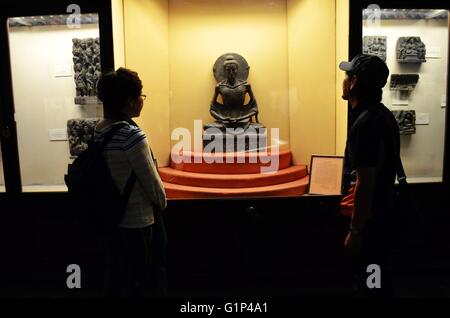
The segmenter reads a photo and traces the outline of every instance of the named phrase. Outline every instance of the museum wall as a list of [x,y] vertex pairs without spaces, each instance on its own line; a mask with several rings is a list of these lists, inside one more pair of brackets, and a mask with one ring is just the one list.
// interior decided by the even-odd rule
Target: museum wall
[[345,73],[339,69],[339,62],[348,60],[349,48],[349,0],[336,0],[336,61],[335,65],[336,75],[335,87],[336,95],[336,155],[344,155],[346,143],[348,119],[348,102],[342,99],[342,83],[345,77]]
[[290,142],[296,163],[309,163],[311,154],[334,154],[336,138],[336,102],[335,83],[336,77],[335,30],[335,2],[327,0],[289,0],[287,4],[288,12],[288,35],[290,110]]
[[170,113],[169,100],[171,92],[169,90],[169,71],[168,4],[166,0],[124,0],[124,23],[125,45],[125,62],[127,67],[138,72],[144,84],[143,92],[147,97],[140,117],[136,120],[146,134],[150,144],[160,166],[168,166],[170,156]]
[[49,129],[67,129],[67,120],[73,118],[96,117],[97,109],[91,105],[82,106],[73,104],[76,92],[73,76],[72,49],[72,38],[98,37],[98,25],[83,25],[78,29],[71,29],[64,25],[21,27],[9,27],[9,37],[15,110],[22,181],[22,185],[62,185],[69,161],[69,147],[67,141],[49,141]]
[[[408,177],[425,177],[438,179],[442,177],[445,130],[445,107],[441,107],[441,99],[446,95],[448,48],[448,22],[444,19],[439,20],[381,20],[379,28],[374,24],[364,23],[364,35],[376,35],[387,36],[387,63],[390,69],[390,74],[414,73],[419,74],[419,81],[407,100],[409,104],[400,106],[394,104],[398,103],[398,97],[389,87],[389,80],[383,91],[383,101],[385,105],[393,110],[416,110],[416,117],[420,113],[429,114],[429,124],[423,125],[416,125],[416,134],[401,136],[401,153],[405,171]],[[401,64],[396,62],[396,47],[397,39],[403,36],[420,36],[427,49],[426,62],[419,64]],[[439,52],[440,58],[429,58],[431,51]]]
[[116,69],[120,67],[125,67],[125,54],[124,31],[124,19],[123,4],[123,0],[111,0],[112,18],[113,23],[112,27],[113,29],[113,39],[114,61],[114,68]]

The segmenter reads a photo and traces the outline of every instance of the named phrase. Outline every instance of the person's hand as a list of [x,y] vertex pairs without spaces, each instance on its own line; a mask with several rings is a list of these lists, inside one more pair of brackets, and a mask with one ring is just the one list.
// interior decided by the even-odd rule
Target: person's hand
[[347,253],[351,256],[358,256],[360,253],[362,241],[361,235],[354,235],[350,232],[349,232],[344,242],[344,247]]

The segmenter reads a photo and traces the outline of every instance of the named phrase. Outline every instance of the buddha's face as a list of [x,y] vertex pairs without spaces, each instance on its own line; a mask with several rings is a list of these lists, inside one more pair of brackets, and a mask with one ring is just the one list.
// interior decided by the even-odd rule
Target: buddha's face
[[227,78],[232,81],[235,80],[237,74],[238,68],[236,64],[232,63],[231,63],[224,66],[224,70]]

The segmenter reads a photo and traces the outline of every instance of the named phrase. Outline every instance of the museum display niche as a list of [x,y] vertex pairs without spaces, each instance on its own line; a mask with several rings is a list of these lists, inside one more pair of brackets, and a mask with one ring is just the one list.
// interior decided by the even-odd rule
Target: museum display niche
[[[11,73],[12,94],[14,95],[14,107],[3,102],[2,106],[7,113],[13,111],[17,134],[18,159],[20,164],[20,171],[11,183],[15,183],[16,188],[21,183],[21,191],[43,192],[50,191],[67,191],[60,174],[65,172],[72,158],[73,147],[69,141],[82,140],[87,141],[90,136],[81,136],[81,129],[75,137],[68,132],[68,122],[73,119],[96,118],[102,117],[102,106],[96,98],[95,85],[101,74],[101,69],[111,69],[112,54],[100,59],[100,47],[112,53],[108,47],[108,25],[111,18],[106,14],[99,16],[102,6],[107,10],[109,2],[105,1],[90,5],[83,1],[79,5],[88,12],[80,14],[79,21],[66,12],[69,4],[60,3],[61,7],[57,6],[48,6],[43,2],[39,8],[31,5],[25,9],[11,7],[1,13],[7,23],[8,51]],[[80,93],[91,96],[79,96],[83,100],[78,106],[76,99]],[[84,92],[76,85],[83,82]],[[90,104],[85,103],[87,98],[91,99]],[[9,156],[13,155],[14,151],[9,151]],[[15,171],[17,167],[7,171]]]
[[[350,57],[364,48],[364,37],[386,37],[386,62],[391,72],[391,80],[383,90],[383,103],[395,113],[402,123],[406,115],[408,130],[402,125],[401,152],[406,174],[410,183],[439,184],[448,182],[448,125],[447,97],[448,85],[448,45],[449,41],[448,22],[448,8],[437,2],[404,1],[382,2],[375,6],[365,1],[361,3],[350,1]],[[409,122],[415,119],[415,124]]]
[[[308,10],[299,5],[300,1],[249,2],[232,0],[227,2],[202,1],[198,2],[181,1],[168,3],[168,11],[161,10],[169,16],[167,32],[163,33],[164,38],[168,37],[168,51],[159,51],[157,55],[151,42],[141,47],[141,55],[150,54],[158,76],[148,73],[147,78],[159,83],[159,78],[169,78],[168,101],[161,97],[161,91],[156,91],[158,95],[152,107],[162,105],[169,108],[168,112],[156,110],[152,113],[161,115],[160,120],[151,119],[150,111],[140,120],[148,126],[149,135],[155,136],[161,130],[167,132],[159,138],[181,132],[178,128],[189,130],[191,151],[181,150],[178,146],[181,139],[174,136],[170,142],[170,148],[151,140],[154,152],[158,159],[161,174],[169,198],[242,197],[299,195],[303,193],[307,182],[306,166],[313,152],[334,154],[336,150],[335,144],[335,85],[328,73],[334,73],[334,55],[314,45],[316,36],[310,33],[301,36],[302,40],[291,31],[297,27],[303,29],[303,10]],[[277,139],[280,149],[280,169],[273,174],[260,174],[260,167],[271,158],[259,151],[233,156],[234,164],[225,162],[230,153],[217,151],[217,147],[202,159],[204,126],[215,122],[210,110],[218,82],[214,76],[214,65],[219,58],[235,54],[244,58],[250,68],[248,78],[244,79],[250,85],[258,111],[258,118],[253,116],[253,124],[263,125],[268,133],[265,142],[271,150],[272,139]],[[324,74],[327,79],[325,86],[331,89],[314,98],[307,79],[307,57],[298,53],[298,48],[309,42],[307,55],[324,56],[324,63],[330,68],[317,70],[315,74]],[[143,20],[155,21],[154,12],[138,12],[134,13]],[[146,23],[150,27],[166,31],[167,23]],[[319,15],[335,14],[333,9],[326,4]],[[215,157],[220,158],[221,153],[223,162],[206,163]],[[271,136],[271,129],[279,128],[279,136]],[[136,56],[134,65],[145,65]],[[216,101],[221,104],[225,102],[219,93]],[[136,39],[134,50],[138,49],[140,42]],[[197,126],[199,138],[193,138]],[[125,13],[130,22],[134,15]],[[166,63],[168,58],[168,70],[164,70]],[[218,71],[224,70],[222,62]],[[325,31],[334,28],[331,24]],[[186,162],[177,162],[185,157]],[[195,125],[196,120],[200,121],[200,125]],[[202,162],[193,162],[196,158]],[[238,163],[242,159],[247,163]],[[133,36],[130,30],[129,39]],[[253,158],[259,161],[252,163]]]
[[[60,174],[64,175],[74,151],[74,143],[80,134],[79,143],[85,143],[90,138],[83,133],[93,133],[81,126],[75,136],[72,130],[68,131],[68,123],[74,120],[78,122],[84,118],[102,118],[102,105],[96,102],[95,89],[96,81],[100,75],[99,29],[98,17],[91,19],[81,19],[80,28],[68,28],[66,20],[71,16],[63,14],[61,26],[50,16],[39,16],[39,23],[30,23],[38,18],[32,17],[21,18],[22,26],[11,22],[8,29],[15,109],[15,116],[17,126],[19,153],[23,191],[44,191],[50,189],[54,191],[67,191]],[[84,14],[89,17],[97,14]],[[35,54],[28,54],[33,49]],[[33,105],[28,101],[33,99]],[[88,104],[88,100],[95,100]],[[20,92],[27,91],[26,95]]]

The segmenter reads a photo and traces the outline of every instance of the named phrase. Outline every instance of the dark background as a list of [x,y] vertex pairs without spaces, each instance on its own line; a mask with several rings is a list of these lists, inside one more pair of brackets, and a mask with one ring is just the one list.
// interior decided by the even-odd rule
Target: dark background
[[[338,197],[305,196],[296,198],[277,198],[214,200],[177,200],[169,201],[167,210],[163,212],[169,241],[168,255],[169,294],[174,297],[238,296],[317,297],[343,297],[352,296],[347,262],[342,250],[342,244],[348,229],[349,218],[339,215]],[[102,296],[104,265],[103,241],[79,225],[76,211],[71,208],[67,193],[22,194],[15,198],[0,195],[1,217],[0,239],[2,250],[0,268],[0,296],[23,297],[93,297]],[[398,213],[391,218],[395,228],[391,260],[394,278],[394,294],[399,297],[450,297],[450,226],[448,198],[440,186],[428,191],[431,185],[411,185],[419,211]],[[82,289],[70,291],[66,286],[66,269],[69,264],[80,264],[82,276]]]

